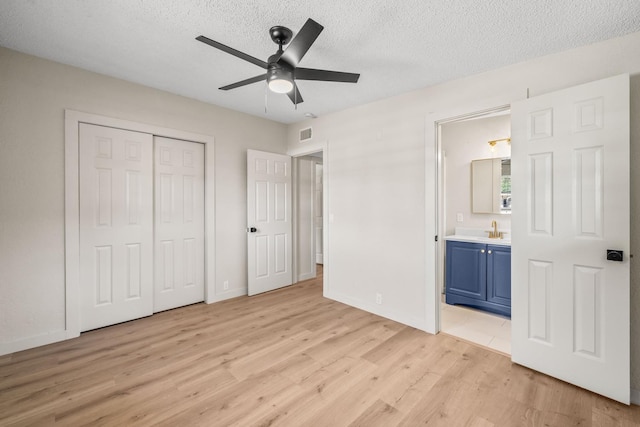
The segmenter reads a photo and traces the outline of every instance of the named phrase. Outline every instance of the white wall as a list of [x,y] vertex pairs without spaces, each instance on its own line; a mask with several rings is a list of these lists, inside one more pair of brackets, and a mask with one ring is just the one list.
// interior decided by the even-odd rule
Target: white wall
[[[490,229],[491,221],[496,220],[501,230],[511,230],[510,214],[480,214],[472,212],[471,193],[472,189],[471,168],[471,161],[476,159],[499,158],[510,157],[510,146],[505,142],[498,142],[493,153],[487,141],[503,138],[510,137],[510,114],[491,117],[448,123],[441,126],[441,145],[444,159],[445,181],[445,212],[446,234],[454,234],[454,227],[466,227]],[[456,216],[460,212],[463,216],[463,222],[457,222]]]
[[[438,85],[288,126],[289,153],[299,152],[298,131],[313,124],[314,140],[304,144],[307,149],[322,149],[322,142],[326,142],[325,161],[326,173],[325,182],[328,195],[328,212],[334,214],[334,222],[329,221],[327,248],[329,256],[325,281],[328,285],[327,296],[409,324],[420,324],[426,304],[425,277],[436,273],[424,271],[428,243],[424,228],[427,211],[425,207],[425,177],[432,169],[425,169],[425,132],[434,133],[433,119],[453,117],[491,107],[498,107],[526,96],[527,88],[532,96],[622,73],[631,73],[631,162],[640,165],[640,32],[601,43],[564,52]],[[631,259],[632,367],[632,387],[640,389],[640,256]],[[631,217],[638,218],[640,214],[640,168],[632,167],[631,186],[632,190]],[[631,244],[633,251],[640,246],[640,224],[635,219],[631,226]],[[383,305],[375,305],[374,300],[376,292],[383,292]],[[436,209],[429,201],[428,210]]]
[[[424,205],[424,116],[414,115],[395,103],[391,109],[351,110],[325,128],[319,121],[314,122],[314,132],[323,132],[328,144],[324,159],[325,173],[324,189],[327,193],[328,231],[325,247],[325,296],[418,327],[424,326],[425,274],[424,268],[425,232]],[[376,304],[377,293],[382,297],[382,304]]]
[[[65,312],[64,229],[64,110],[69,109],[207,135],[215,136],[216,272],[216,295],[222,298],[246,294],[246,148],[283,153],[286,149],[286,129],[284,125],[160,91],[0,48],[0,351],[22,341],[37,339],[64,329]],[[223,293],[222,282],[229,280],[230,290]]]

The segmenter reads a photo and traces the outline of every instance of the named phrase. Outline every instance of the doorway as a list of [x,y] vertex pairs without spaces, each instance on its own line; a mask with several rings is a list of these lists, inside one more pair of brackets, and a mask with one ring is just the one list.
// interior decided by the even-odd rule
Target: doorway
[[437,144],[441,166],[439,173],[439,197],[438,234],[443,237],[438,244],[438,285],[440,301],[440,331],[506,354],[511,353],[511,326],[510,317],[481,309],[477,306],[460,304],[447,304],[445,291],[447,278],[445,273],[447,240],[456,235],[474,234],[488,236],[484,232],[491,229],[491,224],[495,221],[497,228],[508,238],[511,227],[510,214],[510,194],[506,193],[507,188],[489,195],[488,206],[496,205],[495,209],[474,208],[474,199],[480,198],[475,196],[485,185],[489,191],[496,182],[490,179],[486,183],[474,182],[474,175],[472,171],[472,162],[488,162],[497,161],[501,171],[506,159],[510,159],[510,110],[508,106],[493,110],[460,116],[453,119],[440,121],[437,125]]
[[324,246],[325,219],[324,208],[325,203],[324,168],[324,151],[316,151],[303,155],[294,157],[295,177],[294,203],[295,209],[294,233],[295,249],[294,268],[296,282],[317,278],[322,283],[325,259]]

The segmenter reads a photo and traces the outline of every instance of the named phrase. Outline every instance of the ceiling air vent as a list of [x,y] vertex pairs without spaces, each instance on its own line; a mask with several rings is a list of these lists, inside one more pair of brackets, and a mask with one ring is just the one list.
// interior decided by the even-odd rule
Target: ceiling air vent
[[311,127],[304,129],[300,130],[299,137],[299,142],[304,142],[308,141],[312,139],[312,128]]

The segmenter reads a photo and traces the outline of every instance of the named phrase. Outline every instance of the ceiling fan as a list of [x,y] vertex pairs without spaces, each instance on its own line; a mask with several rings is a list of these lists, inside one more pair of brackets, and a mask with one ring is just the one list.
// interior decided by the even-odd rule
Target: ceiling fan
[[[313,20],[309,18],[296,36],[292,39],[293,33],[290,29],[282,26],[274,26],[269,31],[271,38],[278,46],[278,51],[269,57],[266,62],[210,39],[202,35],[195,38],[197,40],[266,69],[266,73],[218,88],[222,90],[228,90],[266,80],[270,90],[277,93],[286,93],[295,105],[304,101],[294,80],[308,80],[356,83],[359,78],[360,74],[298,67],[297,65],[322,31],[324,27]],[[284,51],[283,46],[291,42]]]

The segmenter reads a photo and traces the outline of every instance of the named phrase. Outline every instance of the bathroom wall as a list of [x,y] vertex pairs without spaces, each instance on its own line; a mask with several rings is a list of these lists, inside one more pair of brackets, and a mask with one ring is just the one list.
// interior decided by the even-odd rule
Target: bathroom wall
[[[510,137],[510,114],[502,115],[455,122],[444,124],[441,128],[441,145],[443,157],[444,179],[444,214],[446,235],[453,234],[455,227],[469,227],[490,229],[490,225],[493,220],[497,221],[500,230],[510,230],[510,214],[504,214],[472,213],[472,189],[471,166],[472,160],[492,158],[501,158],[510,157],[512,147],[504,141],[498,142],[492,151],[487,141]],[[458,221],[457,215],[462,214],[462,221]]]

